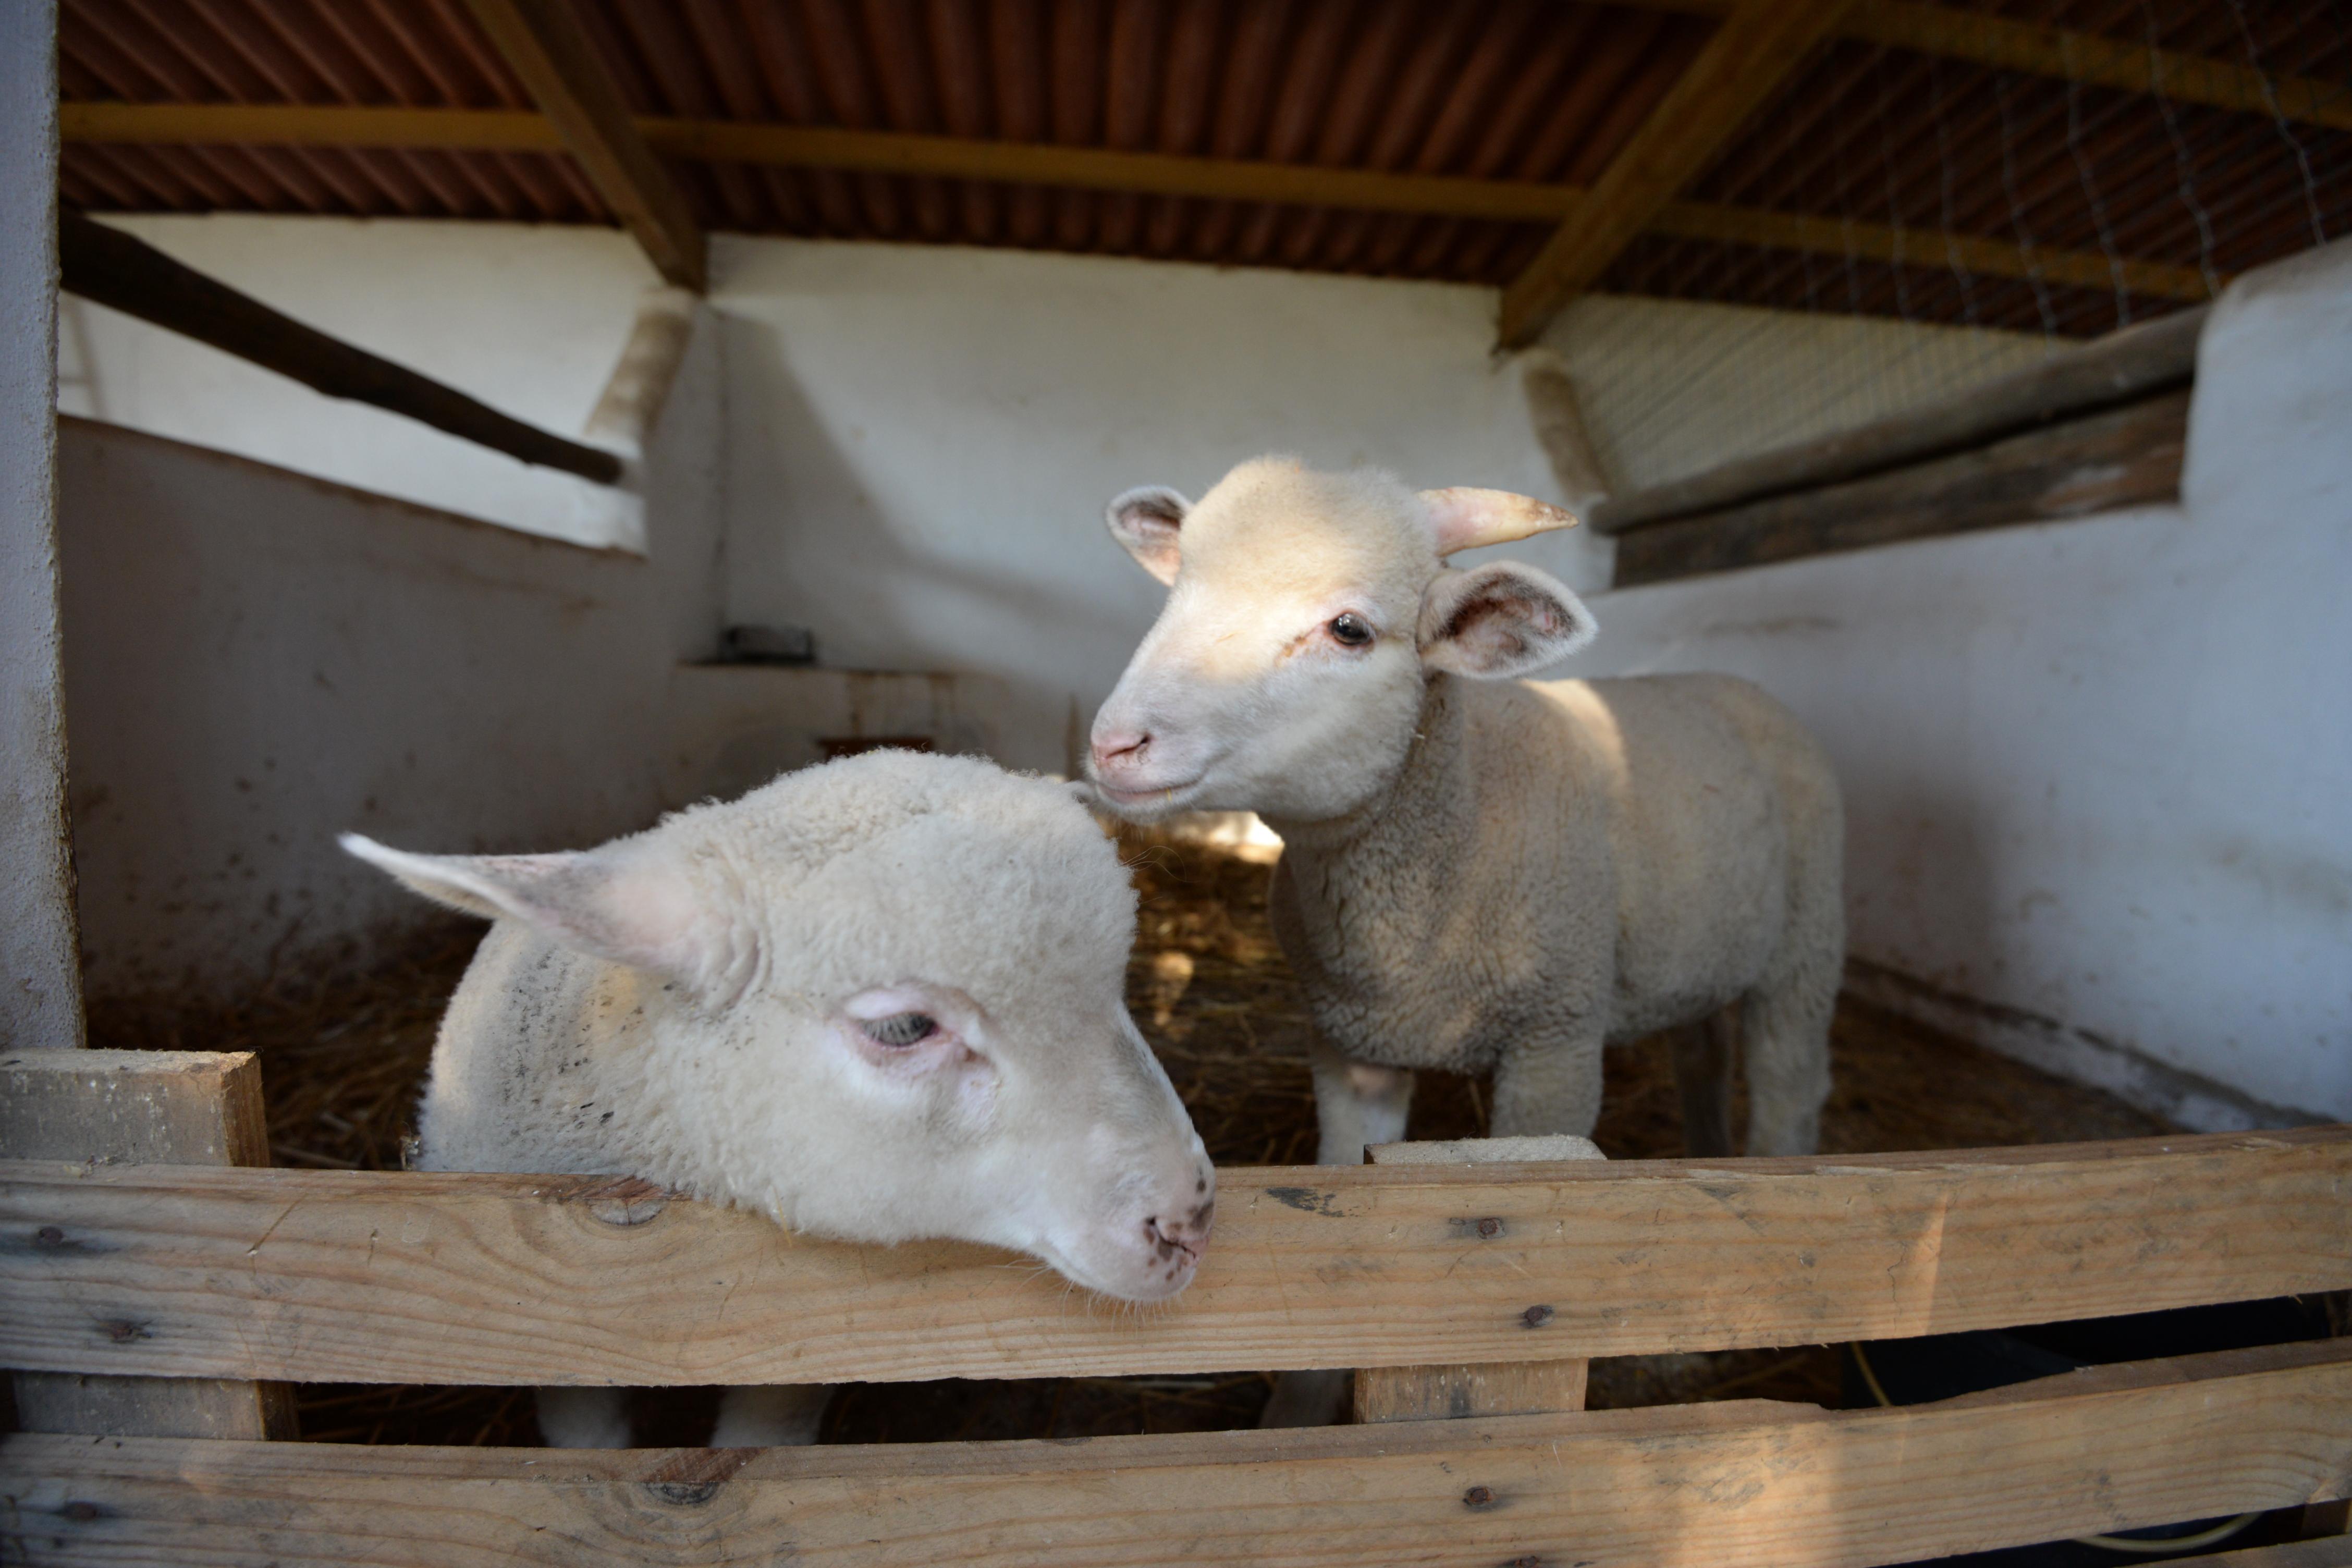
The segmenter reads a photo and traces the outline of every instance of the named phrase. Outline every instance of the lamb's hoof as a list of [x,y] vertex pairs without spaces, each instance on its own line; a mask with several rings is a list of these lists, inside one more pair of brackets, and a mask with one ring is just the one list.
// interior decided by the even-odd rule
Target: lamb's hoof
[[722,1396],[718,1417],[709,1446],[714,1447],[758,1447],[810,1445],[815,1443],[832,1391],[831,1385],[742,1385],[729,1388]]

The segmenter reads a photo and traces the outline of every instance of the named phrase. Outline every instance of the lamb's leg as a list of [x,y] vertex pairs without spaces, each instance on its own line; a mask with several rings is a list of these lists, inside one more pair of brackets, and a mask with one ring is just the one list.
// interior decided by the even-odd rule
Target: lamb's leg
[[[1368,1145],[1399,1142],[1404,1135],[1414,1079],[1411,1071],[1352,1063],[1318,1039],[1310,1054],[1318,1120],[1318,1164],[1359,1165]],[[1261,1427],[1321,1426],[1338,1423],[1347,1405],[1349,1369],[1318,1369],[1283,1373],[1259,1418]]]
[[1318,1164],[1360,1165],[1366,1146],[1401,1141],[1405,1131],[1414,1077],[1407,1070],[1352,1063],[1318,1040],[1311,1049],[1310,1059],[1318,1117]]
[[538,1417],[542,1437],[550,1447],[567,1448],[625,1448],[631,1447],[632,1428],[627,1405],[629,1391],[623,1388],[545,1385],[537,1390]]
[[740,1385],[728,1388],[721,1398],[717,1422],[709,1445],[714,1447],[803,1446],[814,1443],[833,1389],[830,1385]]
[[1601,1101],[1602,1035],[1596,1027],[1586,1033],[1527,1038],[1504,1052],[1494,1074],[1490,1135],[1499,1137],[1566,1133],[1589,1138],[1596,1122]]
[[1731,1076],[1740,1037],[1740,1019],[1736,1003],[1696,1023],[1682,1026],[1672,1031],[1674,1070],[1681,1103],[1685,1153],[1694,1158],[1727,1157],[1736,1152],[1731,1132]]
[[1747,1152],[1750,1155],[1807,1155],[1818,1151],[1820,1113],[1830,1089],[1829,1033],[1841,976],[1834,963],[1795,964],[1749,993],[1744,1001],[1742,1030],[1750,1106]]

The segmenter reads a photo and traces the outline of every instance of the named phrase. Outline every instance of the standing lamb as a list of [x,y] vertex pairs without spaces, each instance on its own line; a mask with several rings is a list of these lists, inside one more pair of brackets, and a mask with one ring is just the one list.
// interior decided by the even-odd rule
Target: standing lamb
[[[1179,1099],[1128,1015],[1122,999],[1136,897],[1111,845],[1067,788],[965,759],[881,751],[788,775],[734,802],[693,807],[641,834],[582,853],[498,857],[409,855],[348,835],[343,846],[431,899],[495,921],[451,1002],[436,1044],[421,1117],[419,1166],[429,1170],[627,1174],[761,1212],[795,1231],[879,1244],[938,1237],[992,1244],[1034,1255],[1079,1285],[1127,1301],[1161,1300],[1189,1284],[1211,1231],[1214,1173]],[[712,1441],[722,1447],[813,1440],[825,1389],[731,1389]],[[541,1390],[541,1429],[557,1447],[628,1446],[624,1390],[566,1387]]]
[[1402,1137],[1415,1068],[1492,1074],[1495,1134],[1590,1134],[1599,1110],[1604,1046],[1737,1006],[1746,1043],[1751,1154],[1811,1153],[1828,1083],[1827,1031],[1843,962],[1842,805],[1828,762],[1790,714],[1749,683],[1724,676],[1681,676],[1538,683],[1511,679],[1582,647],[1595,633],[1588,608],[1551,576],[1513,562],[1444,570],[1445,555],[1574,523],[1569,513],[1527,498],[1478,489],[1415,492],[1384,473],[1317,474],[1286,458],[1243,463],[1196,504],[1161,487],[1128,490],[1107,509],[1112,534],[1173,592],[1093,726],[1089,773],[1106,803],[1138,822],[1189,808],[1257,811],[1286,842],[1269,894],[1274,931],[1306,993],[1321,1038],[1313,1065],[1324,1163],[1357,1163],[1364,1146]]

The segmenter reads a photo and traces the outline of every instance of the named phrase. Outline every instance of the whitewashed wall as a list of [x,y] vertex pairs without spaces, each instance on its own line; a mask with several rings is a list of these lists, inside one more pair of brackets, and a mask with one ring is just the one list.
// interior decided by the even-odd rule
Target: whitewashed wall
[[[305,323],[437,379],[507,414],[562,435],[578,435],[627,336],[639,296],[659,280],[626,237],[604,229],[408,220],[106,214],[105,221]],[[68,294],[61,301],[58,350],[60,410],[238,455],[469,517],[597,546],[610,542],[600,513],[583,503],[593,486],[568,474],[532,466],[367,405],[326,398],[283,376]]]
[[2352,623],[2342,605],[2352,565],[2352,252],[2343,245],[2246,279],[2218,310],[2203,338],[2182,504],[1927,542],[1607,595],[1594,601],[1602,634],[1578,673],[1723,668],[1751,676],[1792,704],[1830,746],[1850,802],[1849,908],[1864,986],[1884,1000],[2203,1128],[2352,1116]]
[[[1941,541],[1597,597],[1602,640],[1566,673],[1720,667],[1751,675],[1800,708],[1836,752],[1853,804],[1853,923],[1867,984],[1889,999],[2203,1125],[2352,1113],[2347,726],[2330,673],[2352,663],[2328,596],[2346,577],[2346,437],[2324,361],[2349,362],[2335,306],[2306,293],[2252,310],[2209,347],[2186,506]],[[1160,593],[1100,532],[1101,500],[1143,479],[1201,490],[1238,458],[1278,448],[1323,463],[1381,462],[1422,483],[1470,481],[1553,493],[1510,366],[1489,358],[1494,296],[1475,289],[1088,258],[718,237],[708,456],[674,463],[671,518],[717,574],[656,575],[669,656],[693,657],[721,620],[807,624],[832,664],[982,675],[1007,761],[1060,769],[1072,710],[1084,724],[1157,609]],[[142,219],[140,233],[245,288],[555,428],[576,428],[603,380],[646,276],[616,236],[478,225]],[[1632,483],[1899,406],[2041,353],[2038,340],[1800,319],[1729,308],[1596,299],[1579,303],[1549,335],[1576,374],[1601,450]],[[457,443],[286,386],[265,396],[197,373],[206,352],[133,345],[150,329],[89,312],[60,352],[70,380],[94,366],[93,406],[215,444],[293,458],[330,416],[402,427],[407,456],[357,437],[335,462],[386,462],[376,487],[413,495],[451,479]],[[1574,534],[1512,548],[1583,587],[1605,581],[1605,547]],[[748,725],[769,681],[751,676],[703,707]],[[455,509],[491,516],[493,486],[466,478]],[[331,266],[302,261],[314,226]]]
[[659,806],[665,759],[662,702],[670,658],[654,568],[641,557],[580,550],[108,426],[65,420],[60,447],[68,730],[84,960],[93,996],[192,1002],[234,995],[285,963],[290,972],[415,922],[423,906],[334,847],[333,834],[352,828],[404,847],[455,850],[566,847],[646,824]]
[[53,0],[20,0],[0,7],[0,1044],[18,1047],[79,1046],[82,1036],[66,831],[56,535],[53,523],[54,226],[57,141]]

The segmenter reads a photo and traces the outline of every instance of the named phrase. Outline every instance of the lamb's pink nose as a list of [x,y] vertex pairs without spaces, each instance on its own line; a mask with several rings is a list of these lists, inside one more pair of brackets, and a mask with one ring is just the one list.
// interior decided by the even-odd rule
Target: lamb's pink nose
[[1093,738],[1091,749],[1093,768],[1099,778],[1118,772],[1133,770],[1140,765],[1151,738],[1148,732],[1129,730],[1101,731]]
[[1179,1256],[1196,1261],[1204,1252],[1208,1243],[1213,1211],[1213,1200],[1200,1205],[1184,1216],[1152,1216],[1145,1221],[1145,1234],[1161,1260],[1173,1262]]

